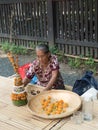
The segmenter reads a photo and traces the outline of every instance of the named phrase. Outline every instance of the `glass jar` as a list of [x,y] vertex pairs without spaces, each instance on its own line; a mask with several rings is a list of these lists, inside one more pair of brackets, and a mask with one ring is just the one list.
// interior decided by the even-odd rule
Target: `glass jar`
[[13,90],[11,96],[12,101],[15,106],[22,106],[27,104],[27,93],[24,89],[23,87],[13,87]]
[[85,97],[83,100],[83,107],[82,105],[83,109],[82,107],[83,114],[83,118],[84,120],[88,120],[89,121],[93,119],[93,98],[88,96],[89,97]]

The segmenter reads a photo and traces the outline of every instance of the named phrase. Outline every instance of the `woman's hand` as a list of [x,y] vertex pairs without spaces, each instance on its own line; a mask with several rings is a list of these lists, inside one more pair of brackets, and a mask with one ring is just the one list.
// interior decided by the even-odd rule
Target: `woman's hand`
[[26,86],[30,81],[30,79],[26,78],[28,77],[25,77],[22,82],[23,82],[23,86],[24,85],[23,87],[26,87]]
[[49,90],[46,86],[43,90],[43,91],[47,91],[50,90],[50,88]]

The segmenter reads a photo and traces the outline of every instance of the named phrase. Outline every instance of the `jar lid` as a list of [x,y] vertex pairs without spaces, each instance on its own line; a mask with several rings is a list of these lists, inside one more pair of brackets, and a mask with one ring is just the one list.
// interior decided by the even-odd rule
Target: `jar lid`
[[26,92],[24,87],[14,87],[12,93],[18,94]]

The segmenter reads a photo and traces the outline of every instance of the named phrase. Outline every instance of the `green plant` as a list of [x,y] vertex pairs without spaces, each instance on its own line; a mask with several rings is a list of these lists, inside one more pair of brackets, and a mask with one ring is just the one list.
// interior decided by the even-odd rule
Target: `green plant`
[[94,59],[91,57],[90,57],[84,62],[86,66],[93,67],[95,62],[94,63]]
[[84,62],[85,68],[88,70],[90,70],[94,72],[95,75],[97,69],[97,65],[95,63],[94,59],[91,57],[90,57],[85,61]]
[[35,50],[36,46],[37,45],[33,42],[30,42],[29,45],[31,49]]
[[59,62],[63,62],[64,56],[65,55],[58,55],[58,60]]
[[80,58],[68,58],[68,65],[72,68],[79,68],[81,65],[82,64]]
[[50,50],[51,54],[57,55],[58,57],[58,61],[61,62],[64,60],[64,53],[61,51],[55,46],[50,46]]
[[6,41],[7,42],[2,43],[1,45],[2,47],[1,48],[5,53],[10,52],[12,52],[14,54],[27,54],[27,49],[26,48],[22,46],[18,46],[13,43],[13,44]]
[[21,55],[26,54],[27,54],[27,49],[22,46],[11,45],[13,46],[10,48],[10,51],[14,54],[23,54]]
[[11,44],[6,41],[7,42],[1,43],[1,49],[5,52],[7,53],[7,51],[8,53],[11,47]]
[[55,46],[50,46],[50,52],[53,54],[58,54],[60,52],[58,48]]

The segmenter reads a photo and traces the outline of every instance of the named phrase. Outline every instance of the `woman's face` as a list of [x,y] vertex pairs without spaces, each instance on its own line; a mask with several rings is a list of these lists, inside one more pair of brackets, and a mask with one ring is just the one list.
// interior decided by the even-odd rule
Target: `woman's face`
[[50,55],[50,53],[45,53],[41,50],[36,50],[36,54],[39,61],[41,65],[43,65],[48,64]]

